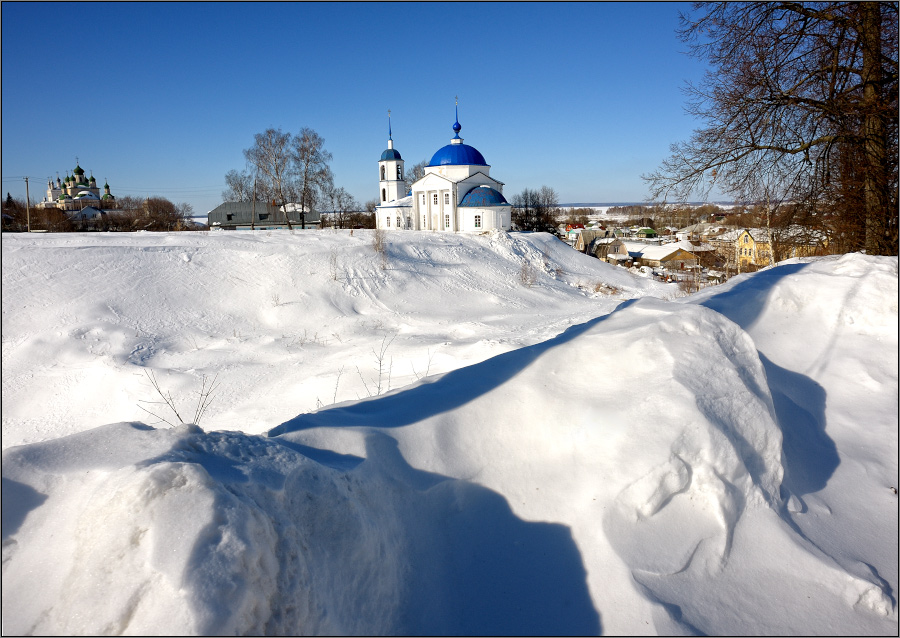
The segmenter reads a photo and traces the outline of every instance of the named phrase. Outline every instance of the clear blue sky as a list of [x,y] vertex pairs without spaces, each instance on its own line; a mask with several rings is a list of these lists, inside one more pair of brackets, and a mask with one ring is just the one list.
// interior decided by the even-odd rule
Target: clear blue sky
[[73,170],[76,161],[116,195],[159,195],[191,204],[199,215],[220,204],[226,171],[246,168],[242,152],[252,144],[253,135],[271,127],[294,133],[306,125],[324,137],[336,181],[362,202],[377,196],[377,162],[387,141],[387,110],[391,110],[394,142],[408,165],[429,157],[450,140],[457,94],[462,137],[484,155],[508,197],[527,187],[552,186],[566,203],[643,201],[648,193],[640,176],[657,168],[673,142],[686,139],[699,124],[684,114],[684,81],[701,79],[705,66],[684,54],[685,46],[675,37],[679,10],[688,10],[687,3],[90,3],[2,3],[2,190],[24,198],[24,175],[29,176],[32,202],[44,197],[47,178]]

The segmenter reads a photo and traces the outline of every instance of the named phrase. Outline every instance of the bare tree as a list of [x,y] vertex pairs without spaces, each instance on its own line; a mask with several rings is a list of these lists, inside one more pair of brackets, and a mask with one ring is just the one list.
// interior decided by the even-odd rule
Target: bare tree
[[[263,188],[262,192],[269,190],[276,205],[282,206],[289,201],[287,195],[292,168],[291,164],[292,160],[291,152],[292,138],[291,133],[285,133],[280,130],[269,128],[263,133],[254,135],[254,145],[244,151],[245,159],[257,170],[260,182],[269,188]],[[292,229],[289,214],[285,213],[285,219],[289,229]]]
[[404,175],[405,190],[408,192],[412,184],[424,176],[426,167],[428,166],[429,160],[423,158],[423,160],[409,167],[405,168]]
[[516,229],[527,231],[549,232],[555,233],[557,224],[555,216],[559,211],[558,197],[554,189],[543,185],[540,189],[524,189],[522,193],[514,195],[512,202],[513,207],[512,216],[512,222]]
[[299,202],[305,212],[313,211],[323,190],[328,188],[329,181],[333,179],[328,164],[333,156],[324,148],[324,139],[309,127],[303,127],[293,140],[291,151],[291,157],[297,173]]
[[[746,200],[791,201],[820,212],[824,205],[848,214],[853,209],[846,195],[853,190],[865,210],[857,234],[861,243],[853,248],[864,248],[871,254],[897,254],[897,77],[897,3],[865,2],[799,2],[743,3],[695,3],[696,17],[682,16],[679,34],[695,57],[708,60],[712,67],[700,85],[688,85],[688,112],[706,122],[688,141],[675,144],[659,170],[643,177],[649,183],[652,200],[671,196],[686,201],[692,192],[706,196],[714,185],[730,195]],[[848,170],[847,158],[852,157],[860,160]]]
[[250,201],[253,196],[253,184],[254,178],[249,172],[243,171],[230,170],[225,176],[226,190],[222,192],[222,197],[223,201],[235,201],[237,202]]
[[[148,198],[144,201],[143,208],[144,214],[140,225],[144,230],[166,231],[181,230],[185,225],[184,208],[180,208],[166,198],[157,196]],[[188,204],[187,210],[192,210]]]

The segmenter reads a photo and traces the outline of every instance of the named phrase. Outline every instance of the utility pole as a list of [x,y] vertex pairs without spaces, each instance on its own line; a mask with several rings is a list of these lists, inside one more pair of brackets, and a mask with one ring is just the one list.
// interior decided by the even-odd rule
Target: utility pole
[[254,221],[255,223],[255,198],[256,188],[258,176],[258,170],[257,174],[254,179],[253,192],[252,196],[251,209],[251,230],[255,229]]
[[24,177],[26,185],[26,204],[27,226],[27,231],[31,233],[30,222],[30,208],[29,185],[29,177]]

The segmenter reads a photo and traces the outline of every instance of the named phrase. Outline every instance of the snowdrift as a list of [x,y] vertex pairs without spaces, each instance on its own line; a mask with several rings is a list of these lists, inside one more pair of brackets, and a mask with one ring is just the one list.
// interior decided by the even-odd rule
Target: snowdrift
[[[611,310],[622,300],[649,294],[668,298],[676,288],[638,277],[572,250],[564,243],[544,234],[452,235],[426,232],[387,233],[385,259],[373,250],[373,231],[160,233],[4,234],[2,238],[3,360],[3,447],[35,442],[117,421],[159,421],[140,409],[159,399],[144,373],[152,372],[180,406],[194,405],[202,377],[218,375],[220,390],[206,417],[216,428],[259,434],[297,414],[333,403],[371,396],[381,380],[382,391],[550,338],[570,326]],[[373,352],[387,343],[391,371],[378,378]]]
[[[134,419],[3,450],[3,623],[7,633],[288,634],[897,634],[897,498],[888,488],[897,485],[897,259],[854,256],[785,264],[677,302],[638,295],[553,334],[380,394],[294,415],[264,434],[204,430],[192,425],[156,429]],[[560,324],[540,296],[579,312],[584,295],[564,280],[538,238],[492,237],[494,255],[510,246],[535,250],[536,265],[547,265],[543,289],[523,285],[517,302],[546,317],[541,331]],[[445,306],[418,310],[457,319]],[[406,295],[404,312],[414,316],[416,297]],[[436,280],[404,281],[421,292]]]

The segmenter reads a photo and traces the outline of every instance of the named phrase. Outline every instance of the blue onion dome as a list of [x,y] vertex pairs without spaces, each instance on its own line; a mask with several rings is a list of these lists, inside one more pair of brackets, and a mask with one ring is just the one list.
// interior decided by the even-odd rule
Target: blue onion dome
[[470,190],[464,197],[458,206],[462,207],[484,207],[509,205],[502,193],[486,185],[481,185]]
[[393,149],[386,149],[381,156],[381,161],[390,160],[400,160],[402,159],[400,154],[397,150]]
[[457,165],[479,165],[486,166],[488,165],[483,156],[478,150],[471,146],[462,143],[458,144],[450,144],[443,147],[434,154],[428,166]]

